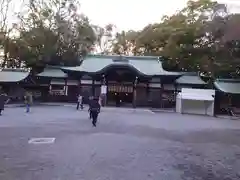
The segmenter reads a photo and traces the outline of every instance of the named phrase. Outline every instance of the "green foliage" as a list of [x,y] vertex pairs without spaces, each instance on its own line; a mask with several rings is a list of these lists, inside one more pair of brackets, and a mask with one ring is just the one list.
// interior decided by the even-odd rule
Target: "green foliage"
[[231,72],[228,74],[233,74],[237,75],[237,71],[239,63],[240,54],[239,47],[240,29],[239,27],[240,19],[238,14],[228,14],[226,6],[209,0],[199,0],[197,1],[188,1],[187,6],[180,11],[170,16],[163,16],[161,23],[150,24],[139,32],[130,32],[135,35],[127,36],[128,32],[124,32],[117,34],[114,45],[113,53],[122,54],[127,54],[131,53],[135,55],[155,55],[164,57],[164,65],[168,70],[183,71],[201,71],[213,76],[217,76],[223,72]]
[[129,31],[127,32],[123,31],[121,32],[116,34],[115,39],[113,42],[112,46],[113,46],[112,50],[114,54],[120,54],[133,55],[137,53],[135,48],[136,44],[136,39],[138,36],[138,32],[133,31]]
[[[62,1],[56,0],[31,0],[28,9],[28,13],[19,14],[20,24],[18,28],[20,35],[14,41],[17,46],[11,48],[17,48],[14,54],[12,49],[10,56],[14,56],[14,59],[25,62],[26,66],[30,67],[39,66],[43,66],[46,64],[69,65],[76,65],[80,63],[80,57],[85,56],[90,51],[96,40],[96,36],[92,26],[90,24],[87,17],[79,13],[79,9],[80,5],[77,0],[66,0]],[[12,44],[9,44],[10,49]]]
[[115,27],[113,24],[109,24],[104,27],[96,26],[94,26],[94,28],[96,35],[97,40],[95,45],[96,49],[94,50],[99,51],[100,51],[101,54],[110,54],[111,52],[113,43],[114,35],[113,36]]
[[[115,33],[115,26],[110,24],[105,27],[101,27],[90,24],[88,18],[80,13],[80,5],[78,0],[30,0],[27,13],[20,13],[18,16],[21,22],[16,26],[20,36],[16,38],[9,38],[9,32],[2,40],[0,44],[5,45],[5,54],[9,54],[4,59],[3,65],[14,66],[21,66],[24,64],[29,67],[44,66],[45,64],[68,65],[76,65],[80,63],[79,58],[86,55],[89,51],[96,50],[104,54],[143,55],[151,55],[162,56],[164,60],[163,64],[166,69],[173,71],[200,71],[212,77],[221,76],[233,76],[235,77],[239,75],[240,55],[240,14],[228,14],[226,6],[210,0],[206,0],[188,1],[187,5],[181,10],[170,16],[164,16],[159,23],[148,25],[140,31],[124,31]],[[4,2],[11,2],[11,0],[4,0]]]

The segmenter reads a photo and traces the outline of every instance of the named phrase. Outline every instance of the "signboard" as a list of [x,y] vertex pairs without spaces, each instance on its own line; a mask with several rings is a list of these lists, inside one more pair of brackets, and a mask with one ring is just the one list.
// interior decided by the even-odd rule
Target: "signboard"
[[101,88],[101,94],[107,94],[107,86],[106,85],[102,85]]
[[108,91],[111,92],[118,92],[121,93],[119,92],[132,93],[133,91],[133,87],[131,86],[123,86],[115,85],[111,85],[108,87]]
[[65,94],[65,91],[63,90],[51,90],[50,93],[52,95],[59,96],[57,95],[61,96]]

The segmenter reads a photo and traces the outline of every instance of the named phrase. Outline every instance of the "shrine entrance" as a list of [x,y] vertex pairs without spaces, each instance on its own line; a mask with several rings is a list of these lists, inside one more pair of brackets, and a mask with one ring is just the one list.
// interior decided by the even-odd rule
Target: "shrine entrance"
[[112,84],[108,86],[107,96],[108,104],[109,105],[113,105],[118,107],[123,106],[132,106],[133,102],[133,87],[128,85],[120,84]]
[[137,73],[129,67],[124,67],[118,66],[116,67],[111,67],[107,70],[106,70],[104,74],[106,78],[107,88],[107,105],[111,106],[115,106],[119,107],[123,106],[128,107],[132,107],[134,102],[134,92],[135,90],[134,85],[134,81],[137,77]]

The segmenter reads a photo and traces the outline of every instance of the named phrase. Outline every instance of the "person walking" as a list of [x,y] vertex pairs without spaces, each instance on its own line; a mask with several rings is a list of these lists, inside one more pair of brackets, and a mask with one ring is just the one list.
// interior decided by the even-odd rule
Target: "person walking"
[[90,103],[90,111],[92,118],[92,124],[95,128],[96,126],[98,115],[100,112],[100,105],[98,101],[98,98],[95,97]]
[[77,111],[79,109],[79,105],[82,110],[83,108],[83,98],[79,93],[77,101],[77,109],[76,107]]
[[90,96],[89,99],[89,103],[88,101],[89,107],[88,111],[89,113],[89,119],[92,119],[91,108],[91,104],[93,100],[93,96]]
[[30,111],[30,107],[32,103],[32,94],[30,92],[26,92],[26,94],[24,98],[25,98],[26,112],[27,113],[31,112]]
[[2,114],[3,109],[4,111],[4,107],[5,103],[7,103],[9,100],[6,94],[5,93],[1,93],[0,98],[0,117]]

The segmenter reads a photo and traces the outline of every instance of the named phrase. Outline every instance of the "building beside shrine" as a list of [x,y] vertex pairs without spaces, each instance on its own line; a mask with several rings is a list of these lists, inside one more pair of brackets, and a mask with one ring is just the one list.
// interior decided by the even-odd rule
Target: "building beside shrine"
[[[170,108],[175,107],[176,94],[184,87],[191,88],[207,88],[208,84],[201,79],[197,73],[169,72],[163,69],[161,58],[157,57],[139,56],[116,56],[94,55],[90,55],[85,58],[80,66],[72,67],[48,66],[43,69],[42,72],[33,75],[29,71],[16,69],[3,69],[0,73],[0,84],[2,89],[7,92],[14,99],[19,99],[23,94],[27,90],[32,92],[36,101],[48,101],[75,102],[79,93],[83,95],[85,103],[90,96],[100,96],[103,104],[111,106],[120,106],[139,107],[143,106],[163,108]],[[219,93],[219,97],[223,98],[240,94],[240,81],[222,80],[217,80],[214,84]]]

